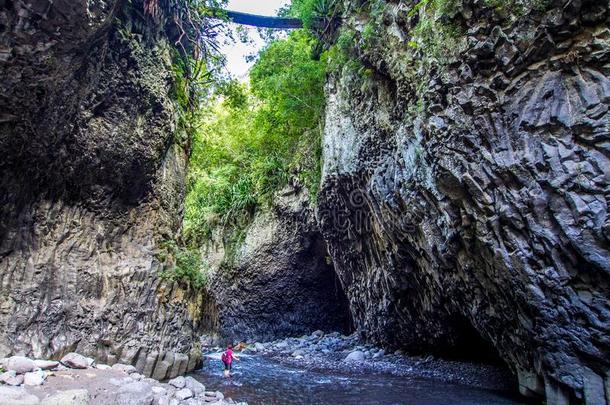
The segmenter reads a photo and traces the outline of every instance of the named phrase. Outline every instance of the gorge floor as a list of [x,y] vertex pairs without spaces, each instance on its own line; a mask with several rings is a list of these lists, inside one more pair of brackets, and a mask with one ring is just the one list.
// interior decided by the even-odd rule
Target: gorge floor
[[[270,343],[250,345],[251,349],[239,354],[241,361],[235,364],[232,379],[222,379],[222,365],[220,361],[220,349],[212,350],[206,355],[203,368],[192,375],[211,389],[222,391],[236,400],[245,401],[252,405],[261,404],[420,404],[424,405],[449,404],[517,404],[524,403],[513,390],[515,386],[514,378],[508,370],[500,366],[460,361],[451,361],[432,358],[380,353],[380,349],[358,342],[354,335],[346,337],[338,334],[285,339]],[[357,352],[366,353],[366,357],[356,361],[345,361],[346,357]]]

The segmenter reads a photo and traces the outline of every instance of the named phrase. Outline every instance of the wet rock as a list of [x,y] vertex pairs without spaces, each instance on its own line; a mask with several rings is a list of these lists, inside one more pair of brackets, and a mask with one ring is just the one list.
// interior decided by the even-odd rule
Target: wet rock
[[32,371],[37,368],[37,367],[34,361],[28,358],[21,356],[15,356],[8,358],[4,365],[6,369],[14,371],[18,374],[23,374]]
[[39,399],[35,396],[28,393],[22,388],[10,387],[6,387],[0,386],[0,405],[36,405],[40,403]]
[[84,389],[78,389],[74,390],[61,391],[55,394],[42,400],[40,405],[89,405],[90,401],[90,396],[88,391]]
[[344,361],[349,362],[360,362],[365,360],[365,356],[364,352],[358,350],[350,353],[344,360]]
[[38,386],[43,384],[46,378],[46,374],[43,370],[39,370],[37,371],[31,372],[24,374],[24,384],[30,386]]
[[134,382],[127,384],[120,387],[116,395],[116,405],[149,405],[153,402],[154,396],[152,391],[152,387],[148,384],[143,382]]
[[77,369],[85,369],[91,367],[94,363],[94,359],[86,357],[77,353],[68,353],[61,359],[61,363],[67,367]]

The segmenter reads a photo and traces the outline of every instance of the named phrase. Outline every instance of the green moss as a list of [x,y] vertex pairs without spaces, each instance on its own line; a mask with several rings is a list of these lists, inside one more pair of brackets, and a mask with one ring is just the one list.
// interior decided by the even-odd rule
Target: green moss
[[160,249],[156,255],[157,260],[162,263],[163,267],[160,276],[161,279],[180,283],[194,289],[200,289],[204,288],[207,282],[206,273],[199,253],[197,249],[190,249],[179,245],[176,241],[170,240],[160,244]]

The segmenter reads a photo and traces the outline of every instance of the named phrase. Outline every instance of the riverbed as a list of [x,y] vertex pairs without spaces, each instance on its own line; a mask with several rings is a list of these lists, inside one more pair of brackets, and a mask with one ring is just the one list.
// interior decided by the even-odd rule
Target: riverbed
[[257,355],[241,355],[241,361],[234,364],[233,377],[229,379],[222,378],[222,365],[217,355],[205,359],[203,368],[192,375],[205,384],[207,389],[218,390],[237,401],[246,401],[251,405],[296,404],[336,405],[343,404],[382,405],[405,404],[423,405],[474,404],[507,405],[521,403],[513,393],[450,383],[434,379],[416,378],[380,373],[354,373],[332,370],[308,369],[285,363],[267,356]]

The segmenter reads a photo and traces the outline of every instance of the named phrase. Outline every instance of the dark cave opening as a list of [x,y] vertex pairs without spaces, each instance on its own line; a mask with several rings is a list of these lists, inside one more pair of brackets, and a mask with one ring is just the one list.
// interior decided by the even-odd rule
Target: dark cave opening
[[473,362],[497,366],[505,368],[507,365],[491,342],[482,336],[480,332],[475,329],[470,321],[465,317],[461,315],[454,315],[452,322],[456,337],[452,344],[440,350],[438,355],[449,360]]

